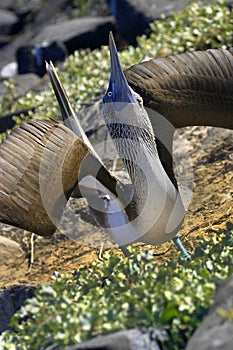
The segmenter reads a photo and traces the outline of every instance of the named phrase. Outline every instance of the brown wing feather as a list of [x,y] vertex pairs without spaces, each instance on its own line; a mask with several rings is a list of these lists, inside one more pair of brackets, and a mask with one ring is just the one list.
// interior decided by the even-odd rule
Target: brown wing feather
[[232,50],[214,49],[205,51],[188,52],[178,55],[172,55],[167,57],[151,59],[151,60],[134,65],[125,71],[126,78],[133,89],[140,94],[143,98],[145,106],[157,111],[166,117],[176,128],[191,125],[209,125],[229,128],[233,130],[233,119],[232,115],[233,107],[233,55]]
[[77,182],[80,165],[82,160],[89,151],[86,145],[68,129],[59,122],[51,121],[30,121],[12,132],[0,146],[0,221],[5,223],[10,224],[41,235],[51,235],[56,229],[56,222],[60,217],[63,211],[65,203],[64,198],[68,198],[70,194]]

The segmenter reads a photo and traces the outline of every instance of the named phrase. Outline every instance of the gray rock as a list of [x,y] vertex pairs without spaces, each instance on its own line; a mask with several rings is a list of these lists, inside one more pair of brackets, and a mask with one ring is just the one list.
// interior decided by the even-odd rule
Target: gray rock
[[32,286],[12,286],[4,290],[0,291],[0,334],[7,329],[10,329],[9,324],[11,318],[14,314],[22,305],[27,298],[29,298],[33,297],[36,288]]
[[218,288],[214,302],[207,316],[204,320],[200,326],[195,332],[189,341],[185,350],[232,350],[233,346],[233,322],[232,317],[233,316],[229,317],[230,311],[232,316],[233,308],[233,278],[230,278],[229,280],[222,283]]
[[1,1],[0,6],[1,9],[11,9],[15,7],[16,5],[16,1],[18,0],[3,0],[5,1]]
[[[0,51],[0,69],[4,67],[8,63],[15,60],[15,54],[18,48],[25,45],[31,44],[33,37],[39,33],[41,29],[50,23],[54,23],[59,13],[64,12],[65,5],[67,2],[67,0],[58,0],[54,1],[30,1],[30,4],[34,10],[32,12],[27,21],[24,21],[24,30],[20,34],[13,38],[9,44],[3,48],[5,49]],[[19,13],[19,7],[15,10]]]
[[0,72],[1,77],[4,79],[9,78],[13,78],[17,73],[17,64],[18,63],[14,62],[16,61],[8,63],[5,67],[4,66]]
[[14,263],[17,265],[21,263],[24,258],[24,253],[19,244],[3,236],[0,236],[0,266],[7,265],[10,263]]
[[38,35],[33,39],[33,45],[39,44],[43,42],[49,42],[58,41],[63,42],[66,46],[69,53],[72,53],[76,50],[82,48],[89,48],[94,49],[99,47],[102,45],[108,45],[108,36],[110,31],[115,32],[115,25],[114,19],[111,15],[106,17],[84,17],[65,21],[60,23],[49,25],[42,29]]
[[158,329],[153,330],[152,332],[148,332],[137,329],[131,329],[129,330],[117,332],[103,336],[99,336],[89,341],[84,342],[80,344],[64,348],[48,347],[47,350],[51,349],[76,350],[160,350],[162,349],[159,344],[163,343],[165,338],[165,332]]
[[19,20],[17,16],[12,12],[4,9],[0,9],[0,31],[1,35],[4,34],[14,34],[18,32],[19,31],[18,24],[19,24]]
[[3,35],[5,34],[1,35],[0,33],[0,49],[5,46],[9,44],[11,40],[12,39],[10,35]]

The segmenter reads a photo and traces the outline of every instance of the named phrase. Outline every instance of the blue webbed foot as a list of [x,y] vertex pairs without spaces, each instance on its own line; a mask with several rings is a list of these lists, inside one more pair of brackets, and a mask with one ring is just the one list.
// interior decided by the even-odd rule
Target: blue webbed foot
[[191,259],[191,255],[187,252],[182,243],[179,237],[177,236],[176,235],[173,239],[173,241],[177,247],[180,252],[181,252],[183,257],[185,260],[189,260]]

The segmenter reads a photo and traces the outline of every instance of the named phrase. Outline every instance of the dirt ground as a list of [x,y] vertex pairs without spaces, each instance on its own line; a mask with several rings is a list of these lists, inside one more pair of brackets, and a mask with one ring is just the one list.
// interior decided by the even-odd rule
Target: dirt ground
[[[233,142],[233,132],[228,130],[204,127],[191,127],[178,131],[176,138],[177,155],[176,166],[180,171],[183,177],[187,177],[189,183],[193,174],[194,186],[193,193],[183,226],[180,232],[180,236],[187,250],[191,253],[197,244],[196,237],[201,235],[206,237],[219,229],[225,227],[226,221],[232,221],[233,191]],[[80,227],[82,242],[71,240],[67,236],[57,233],[51,238],[36,237],[34,263],[29,270],[30,243],[30,234],[16,228],[1,224],[0,229],[0,235],[10,238],[18,242],[23,249],[23,253],[15,259],[14,255],[9,259],[0,259],[0,289],[5,288],[11,285],[22,284],[38,285],[43,283],[47,284],[53,281],[51,277],[55,271],[62,273],[77,269],[82,265],[87,265],[98,258],[99,250],[102,241],[106,239],[101,232],[83,221]],[[162,263],[168,259],[168,255],[172,250],[176,251],[175,246],[169,242],[154,248],[155,258],[158,263]],[[82,199],[77,206],[77,214],[84,217],[89,214]],[[187,168],[187,161],[182,159],[184,148],[188,150],[193,172]],[[105,249],[113,249],[120,253],[117,246],[109,243]],[[144,245],[138,244],[138,250],[147,249]]]

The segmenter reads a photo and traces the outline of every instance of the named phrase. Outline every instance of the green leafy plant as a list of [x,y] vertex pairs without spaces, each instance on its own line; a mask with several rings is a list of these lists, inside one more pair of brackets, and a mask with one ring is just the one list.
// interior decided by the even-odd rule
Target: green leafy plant
[[73,9],[72,16],[74,17],[78,17],[87,16],[90,10],[98,6],[99,4],[100,3],[96,0],[74,0],[73,3],[74,11]]
[[2,341],[6,349],[15,348],[36,350],[55,343],[63,346],[80,342],[98,335],[133,327],[148,328],[158,326],[167,330],[167,349],[177,350],[184,348],[193,331],[197,328],[212,302],[215,292],[216,284],[232,275],[233,269],[233,259],[232,255],[233,245],[233,224],[228,223],[226,230],[221,230],[207,240],[200,239],[200,245],[195,251],[193,258],[188,264],[182,260],[175,261],[171,254],[169,262],[157,267],[152,251],[145,251],[138,254],[136,249],[132,249],[132,256],[128,258],[106,252],[104,256],[104,261],[96,261],[91,266],[82,268],[70,274],[61,275],[57,274],[54,276],[55,280],[53,286],[41,286],[36,293],[35,297],[27,301],[25,306],[14,316],[11,322],[14,332],[5,332],[2,337]]
[[215,48],[232,46],[232,32],[233,18],[231,9],[225,6],[226,2],[222,0],[218,0],[203,5],[203,2],[192,1],[178,14],[174,13],[168,18],[162,16],[161,20],[156,20],[151,24],[152,32],[149,39],[144,36],[138,38],[139,46],[145,57],[159,56],[163,56],[171,54],[181,53],[185,51],[204,50],[212,48]]
[[7,92],[0,96],[0,114],[3,115],[7,110],[8,112],[11,106],[14,102],[16,98],[18,93],[16,88],[15,87],[15,83],[13,79],[9,79],[4,81],[4,84],[6,91]]

